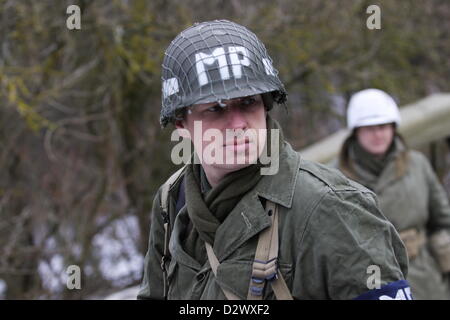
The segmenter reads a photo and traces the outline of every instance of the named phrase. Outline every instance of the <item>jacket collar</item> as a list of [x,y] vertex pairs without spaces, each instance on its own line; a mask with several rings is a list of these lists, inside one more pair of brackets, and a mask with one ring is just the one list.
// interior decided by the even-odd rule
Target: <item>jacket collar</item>
[[292,207],[292,203],[300,165],[300,155],[292,149],[289,143],[285,142],[284,148],[280,155],[279,168],[277,174],[264,176],[260,181],[255,188],[255,190],[259,196],[288,208]]

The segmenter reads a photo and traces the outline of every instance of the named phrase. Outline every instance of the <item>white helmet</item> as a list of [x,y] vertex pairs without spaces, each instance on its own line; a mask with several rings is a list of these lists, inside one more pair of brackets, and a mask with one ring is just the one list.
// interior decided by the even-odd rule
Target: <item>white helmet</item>
[[397,105],[393,98],[383,91],[378,89],[365,89],[354,94],[350,99],[347,111],[347,125],[350,130],[360,127],[365,126],[377,125],[390,123],[394,123],[398,126],[400,123],[400,113]]

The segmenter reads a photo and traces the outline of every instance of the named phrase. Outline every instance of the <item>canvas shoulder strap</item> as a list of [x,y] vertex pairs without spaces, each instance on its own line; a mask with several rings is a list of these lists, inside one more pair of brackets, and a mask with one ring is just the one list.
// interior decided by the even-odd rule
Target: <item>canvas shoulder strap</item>
[[252,300],[261,300],[263,296],[263,290],[266,283],[270,283],[275,295],[278,300],[293,300],[292,296],[278,267],[278,251],[279,247],[278,232],[278,206],[271,201],[267,200],[266,203],[266,210],[272,221],[271,227],[264,230],[260,233],[254,260],[247,299]]
[[[220,264],[214,252],[212,247],[209,243],[205,242],[205,245],[209,262],[214,275],[215,277],[217,274],[217,269]],[[239,297],[228,290],[224,288],[222,288],[222,290],[228,300],[240,300],[240,298]]]
[[[271,226],[260,233],[254,260],[247,299],[252,300],[260,300],[263,296],[263,290],[266,283],[271,283],[275,295],[278,300],[293,300],[292,296],[283,277],[277,266],[278,254],[278,206],[267,199],[266,206],[267,211],[271,218],[272,222]],[[216,276],[218,267],[220,264],[210,244],[205,242],[208,259],[214,275]],[[240,300],[240,298],[226,289],[222,288],[223,291],[228,300]]]
[[161,207],[163,211],[168,212],[168,195],[170,188],[174,183],[179,178],[183,171],[185,167],[184,165],[183,167],[178,170],[173,174],[169,177],[169,179],[165,182],[161,188]]
[[170,231],[168,205],[169,192],[170,188],[178,179],[181,175],[185,166],[184,166],[178,170],[165,182],[161,188],[161,199],[160,203],[161,207],[161,212],[163,217],[164,237],[164,245],[163,254],[161,260],[161,267],[163,274],[163,283],[164,297],[167,298],[168,288],[168,281],[167,276],[166,261],[170,258],[169,247],[170,235]]

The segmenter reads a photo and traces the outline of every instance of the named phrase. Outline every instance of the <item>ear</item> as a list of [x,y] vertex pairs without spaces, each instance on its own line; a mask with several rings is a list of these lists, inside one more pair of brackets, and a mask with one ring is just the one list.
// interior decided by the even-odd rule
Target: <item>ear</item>
[[190,139],[191,137],[189,131],[186,127],[186,122],[183,120],[176,120],[174,124],[179,135],[180,136],[184,138]]
[[185,126],[184,121],[180,120],[175,120],[174,124],[177,129],[181,129],[186,127]]

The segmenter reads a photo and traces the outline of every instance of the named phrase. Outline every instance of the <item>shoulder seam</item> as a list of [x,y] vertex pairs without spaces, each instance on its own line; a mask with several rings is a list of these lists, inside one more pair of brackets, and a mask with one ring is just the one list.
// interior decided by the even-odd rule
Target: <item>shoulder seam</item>
[[310,224],[312,217],[316,211],[316,210],[319,205],[323,200],[326,195],[330,193],[331,190],[329,188],[327,191],[323,192],[319,199],[308,208],[307,207],[307,211],[310,211],[306,219],[305,226],[300,238],[297,243],[297,248],[300,248],[303,241],[305,237],[305,235]]
[[[346,191],[357,191],[358,189],[351,185],[347,183],[345,186],[346,188],[339,190],[338,190],[332,186],[334,185],[331,183],[326,179],[322,177],[312,170],[309,169],[301,166],[300,169],[306,172],[315,177],[315,179],[316,179],[321,182],[325,185],[331,190],[335,192]],[[344,175],[343,178],[343,179],[347,179]],[[344,184],[341,185],[344,186]]]

